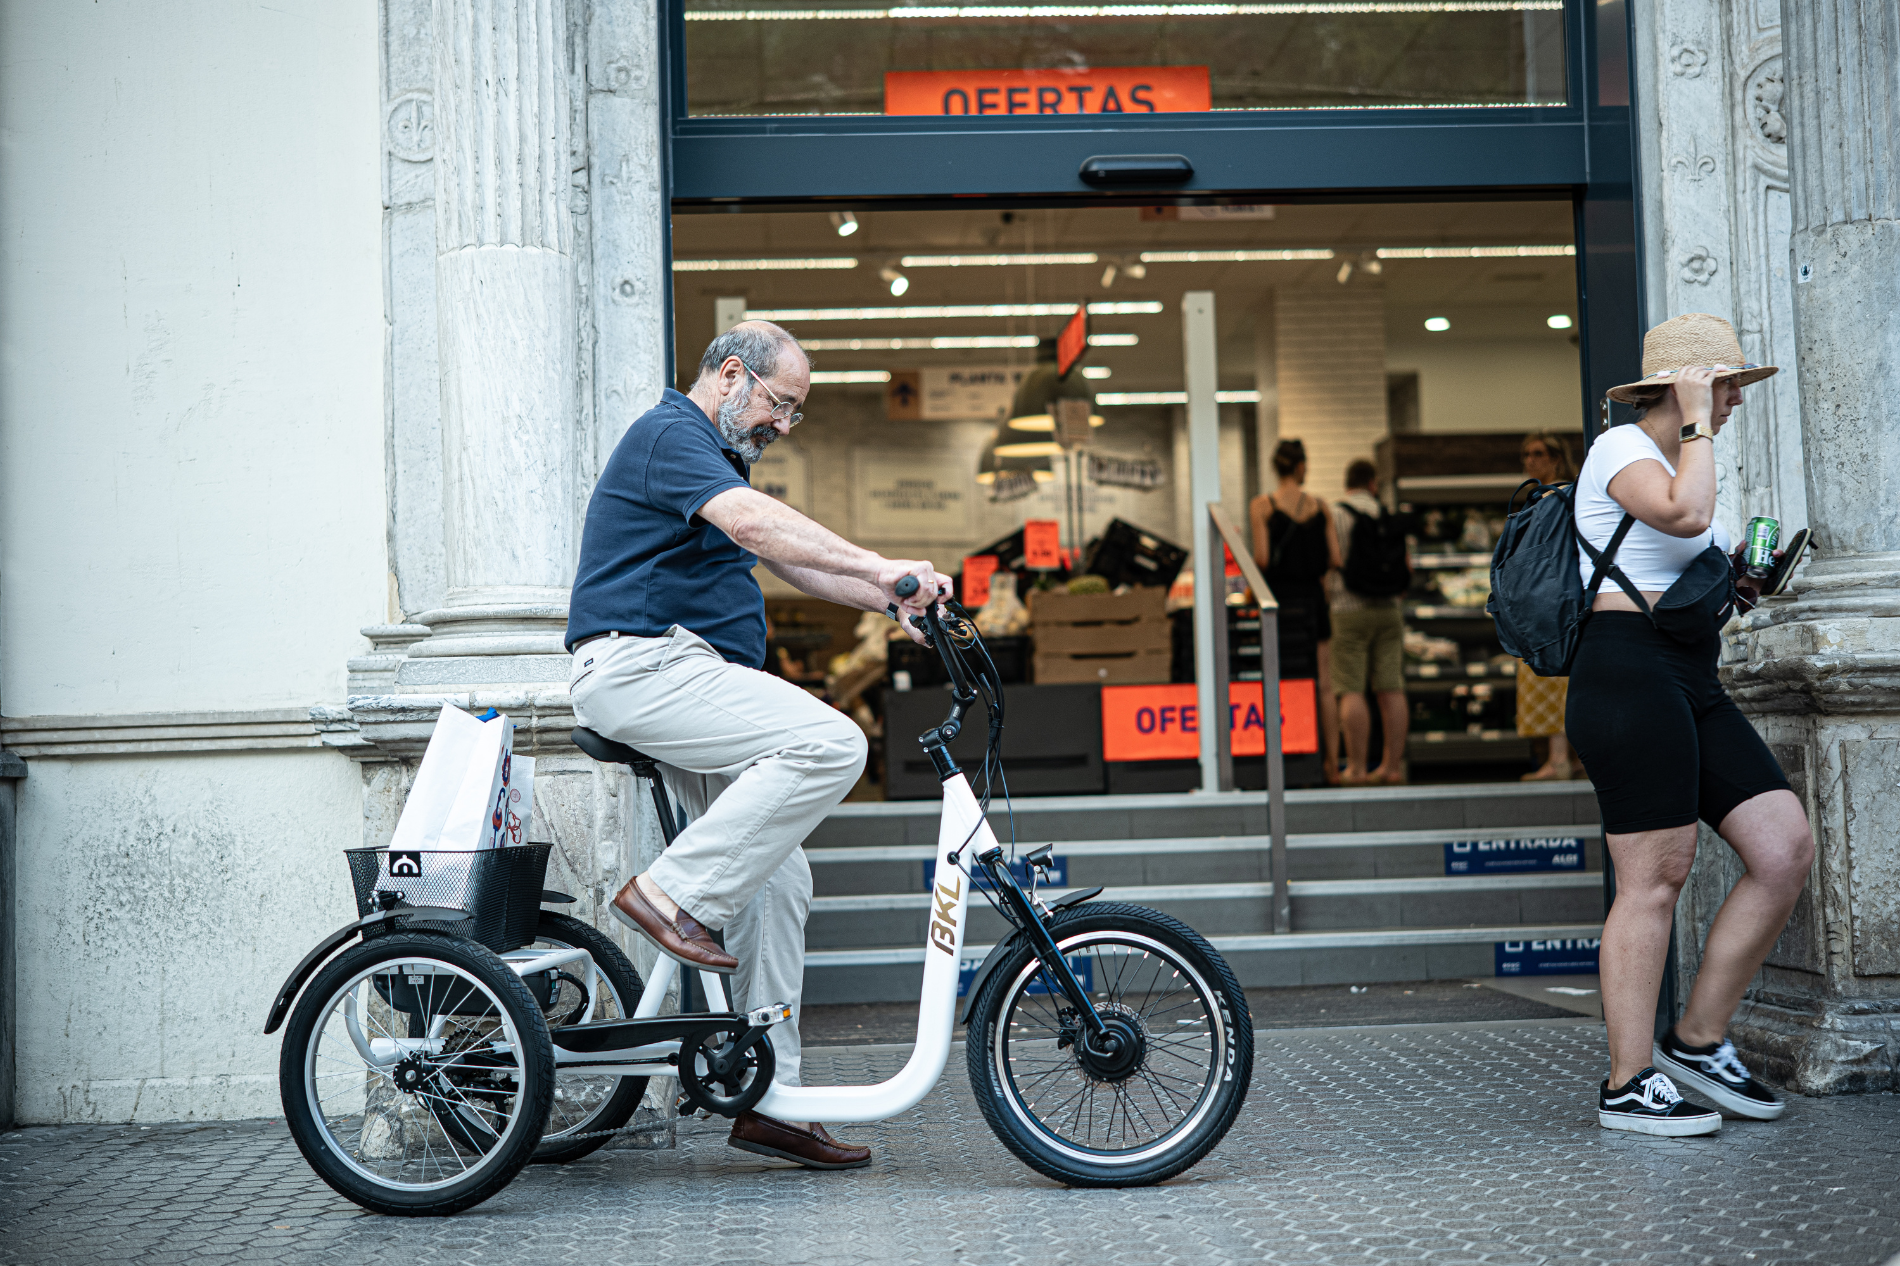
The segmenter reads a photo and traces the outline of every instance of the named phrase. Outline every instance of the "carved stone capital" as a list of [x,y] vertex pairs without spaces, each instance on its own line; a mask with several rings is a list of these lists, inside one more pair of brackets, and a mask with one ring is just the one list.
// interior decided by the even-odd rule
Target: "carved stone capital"
[[1738,660],[1720,668],[1721,681],[1743,711],[1755,713],[1797,712],[1830,715],[1900,713],[1900,610],[1890,616],[1820,613],[1804,597],[1804,601],[1760,610],[1728,641]]
[[564,683],[552,689],[479,689],[431,694],[411,693],[350,697],[347,706],[360,736],[374,750],[351,750],[358,760],[420,759],[444,705],[451,705],[478,715],[492,708],[506,714],[515,724],[515,751],[531,756],[579,754],[569,738],[575,721]]

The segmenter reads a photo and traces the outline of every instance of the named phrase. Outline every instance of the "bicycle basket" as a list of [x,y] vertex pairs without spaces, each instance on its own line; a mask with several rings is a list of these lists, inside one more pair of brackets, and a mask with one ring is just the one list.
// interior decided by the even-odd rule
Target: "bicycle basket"
[[417,926],[446,931],[477,941],[499,954],[519,948],[534,940],[550,847],[549,843],[469,851],[417,851],[378,849],[346,849],[359,917],[383,908],[377,893],[397,893],[396,906],[450,906],[467,911],[467,917],[450,924],[401,916],[374,926],[374,933]]

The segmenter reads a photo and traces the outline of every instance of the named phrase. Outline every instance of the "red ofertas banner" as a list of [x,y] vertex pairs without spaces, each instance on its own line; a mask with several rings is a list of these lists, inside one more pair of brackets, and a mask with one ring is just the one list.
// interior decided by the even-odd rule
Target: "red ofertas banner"
[[[1199,754],[1197,686],[1190,684],[1102,687],[1104,761],[1131,761],[1196,758]],[[1318,752],[1315,682],[1310,679],[1286,679],[1279,682],[1283,754],[1290,755]],[[1231,682],[1228,689],[1232,755],[1242,757],[1264,756],[1266,744],[1262,703],[1264,692],[1260,682]]]
[[1208,69],[1204,66],[1174,67],[1116,67],[1083,69],[993,70],[890,72],[885,75],[886,115],[1084,114],[1202,112],[1212,109]]

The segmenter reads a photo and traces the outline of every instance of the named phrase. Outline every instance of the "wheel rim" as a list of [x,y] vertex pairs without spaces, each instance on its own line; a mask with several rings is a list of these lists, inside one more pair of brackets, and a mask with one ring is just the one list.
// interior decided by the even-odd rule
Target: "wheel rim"
[[[544,1145],[590,1131],[607,1108],[624,1077],[613,1075],[589,1075],[560,1071],[557,1065],[553,1103],[541,1138]],[[551,1032],[581,1021],[577,1013],[585,1002],[580,991],[587,986],[557,977],[553,997],[544,1009]],[[591,978],[595,1005],[588,1022],[627,1018],[632,1014],[605,970],[596,964]],[[548,935],[538,935],[530,950],[585,948]],[[573,975],[573,964],[567,970]]]
[[501,1144],[524,1126],[519,1080],[520,1032],[500,998],[471,971],[441,959],[421,954],[372,964],[334,991],[324,1004],[304,1059],[306,1096],[313,1119],[334,1154],[361,1177],[386,1188],[422,1192],[444,1188],[485,1170],[502,1154]]
[[1206,979],[1176,951],[1140,933],[1106,930],[1076,935],[1058,942],[1065,956],[1093,958],[1096,978],[1090,996],[1097,1012],[1115,1028],[1137,1035],[1142,1051],[1133,1064],[1089,1058],[1079,1050],[1080,1020],[1039,961],[1032,958],[1008,985],[992,1038],[994,1063],[1009,1110],[1053,1148],[1071,1158],[1095,1164],[1137,1165],[1166,1152],[1212,1112],[1231,1045],[1224,1013]]

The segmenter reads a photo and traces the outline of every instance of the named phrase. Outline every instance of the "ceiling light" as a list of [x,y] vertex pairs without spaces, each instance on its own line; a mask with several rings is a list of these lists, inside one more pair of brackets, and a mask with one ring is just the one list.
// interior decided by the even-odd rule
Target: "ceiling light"
[[1098,262],[1098,254],[1091,252],[1069,253],[950,255],[919,255],[902,257],[901,265],[908,268],[937,267],[967,267],[1023,265],[1089,265]]
[[847,237],[855,233],[859,229],[859,224],[854,214],[850,211],[830,213],[830,220],[840,237]]
[[1575,245],[1521,245],[1517,246],[1453,246],[1398,248],[1380,248],[1375,254],[1382,259],[1506,258],[1572,256],[1576,253]]
[[1145,263],[1221,263],[1244,262],[1293,262],[1309,260],[1329,260],[1335,256],[1331,249],[1284,249],[1278,250],[1151,251],[1141,253],[1140,260]]
[[672,267],[675,272],[777,271],[829,270],[854,269],[859,261],[852,257],[822,257],[817,258],[749,259],[706,259],[674,260]]
[[[1045,413],[1008,418],[1006,425],[1011,430],[1035,432],[1054,432],[1054,420],[1052,415]],[[1089,419],[1092,428],[1098,428],[1105,424],[1105,418],[1092,414]]]
[[1342,285],[1347,284],[1352,274],[1354,267],[1352,261],[1348,260],[1342,262],[1336,274],[1336,281]]
[[[1069,302],[1048,304],[1008,304],[833,308],[798,308],[747,310],[746,320],[806,321],[940,319],[1051,316],[1072,316],[1078,306]],[[1087,304],[1091,315],[1154,315],[1164,312],[1163,303],[1151,302],[1105,302]]]
[[889,290],[893,297],[900,297],[908,291],[910,284],[907,277],[891,265],[887,265],[879,271],[881,278],[889,284]]
[[[889,338],[823,338],[798,340],[807,351],[839,351],[1027,349],[1037,347],[1041,340],[1033,335],[994,335],[990,336],[956,336]],[[1139,336],[1132,334],[1096,334],[1089,337],[1090,346],[1126,347],[1139,345]]]
[[1127,276],[1136,280],[1145,279],[1147,270],[1145,264],[1138,260],[1127,265],[1124,270]]
[[1449,330],[1451,324],[1448,318],[1436,316],[1425,319],[1424,328],[1431,332],[1444,332]]
[[886,370],[850,370],[848,371],[815,371],[810,374],[810,381],[813,385],[842,384],[887,383],[892,375]]
[[1383,263],[1375,255],[1371,258],[1362,260],[1361,267],[1368,273],[1375,276],[1383,274]]
[[1025,458],[1054,456],[1063,452],[1062,446],[1053,440],[1029,441],[998,445],[993,451],[998,458]]
[[1556,330],[1566,330],[1572,328],[1573,322],[1572,317],[1562,313],[1549,316],[1546,323],[1549,328]]
[[1562,12],[1562,0],[1384,0],[1310,0],[1274,3],[1079,4],[1011,5],[920,5],[895,8],[771,9],[735,9],[687,11],[686,21],[717,22],[788,20],[907,20],[944,21],[963,19],[991,21],[1003,19],[1204,17],[1393,14],[1437,13]]
[[1100,283],[1103,288],[1111,288],[1117,276],[1117,266],[1112,262],[1105,267]]
[[1081,371],[1084,379],[1097,380],[1107,379],[1112,376],[1112,368],[1105,366],[1085,366]]
[[[1187,393],[1183,391],[1161,391],[1153,392],[1098,393],[1094,397],[1097,406],[1133,406],[1183,404],[1187,403]],[[1259,390],[1237,390],[1233,391],[1216,391],[1217,404],[1259,404],[1260,396]]]

